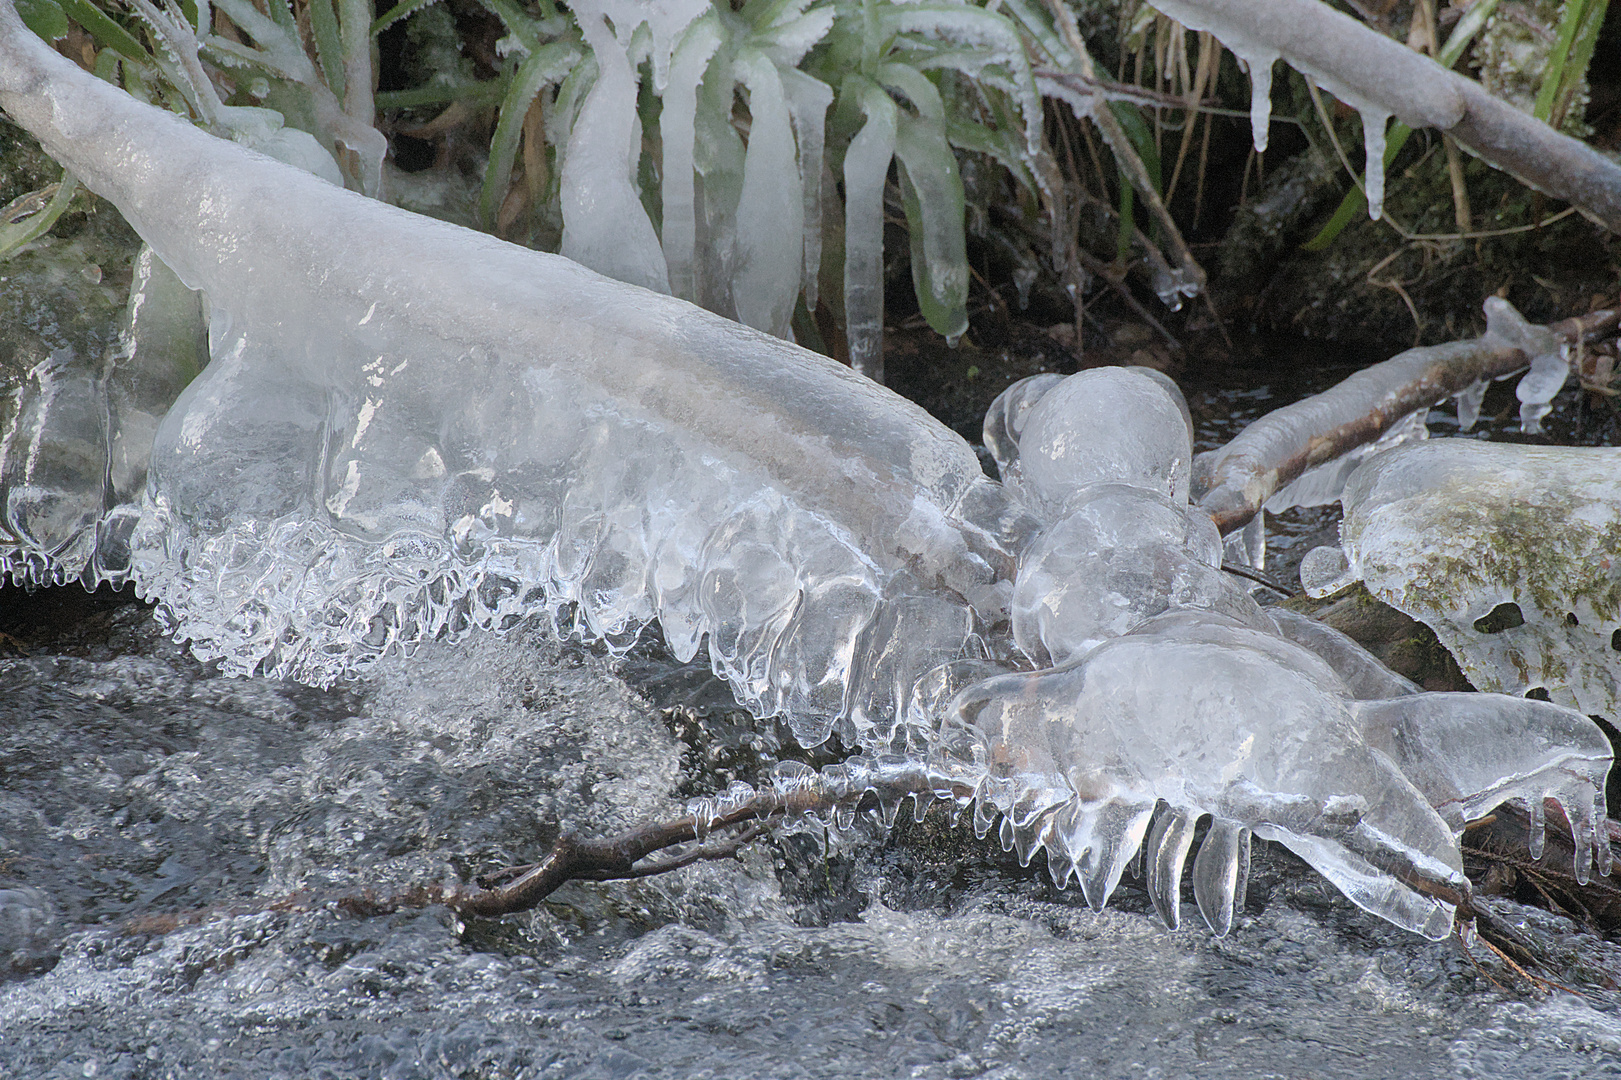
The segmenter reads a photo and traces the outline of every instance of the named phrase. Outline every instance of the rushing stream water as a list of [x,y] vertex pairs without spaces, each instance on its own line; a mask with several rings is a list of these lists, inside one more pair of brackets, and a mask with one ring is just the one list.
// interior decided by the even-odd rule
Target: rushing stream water
[[[1362,913],[1277,845],[1259,844],[1247,903],[1229,938],[1215,939],[1195,919],[1167,932],[1134,882],[1101,914],[972,835],[937,807],[925,821],[823,853],[808,835],[755,844],[738,858],[635,882],[569,885],[533,914],[462,924],[440,909],[371,918],[271,906],[299,890],[386,886],[469,875],[541,855],[562,821],[593,835],[680,812],[684,798],[757,772],[778,750],[773,734],[748,726],[704,668],[680,668],[651,648],[618,663],[532,632],[429,647],[331,691],[216,674],[162,639],[144,606],[71,590],[3,594],[10,627],[32,626],[30,653],[0,662],[0,1075],[24,1077],[486,1077],[1621,1076],[1621,948],[1546,912],[1487,899],[1580,995],[1536,993],[1476,944],[1479,968],[1455,940],[1430,943]],[[1251,388],[1193,395],[1205,438],[1296,388],[1259,392]],[[206,909],[207,921],[170,930],[160,917]]]

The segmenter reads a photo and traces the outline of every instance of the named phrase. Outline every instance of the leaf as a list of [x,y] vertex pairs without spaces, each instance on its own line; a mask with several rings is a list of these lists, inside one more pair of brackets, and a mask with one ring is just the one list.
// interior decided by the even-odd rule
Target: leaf
[[151,66],[152,57],[134,36],[87,0],[58,0],[61,8],[71,19],[89,32],[99,46],[112,48],[124,56],[145,66]]
[[956,161],[941,124],[932,118],[917,118],[902,110],[898,118],[895,148],[906,182],[902,185],[911,247],[914,286],[921,312],[931,327],[951,341],[961,336],[968,328],[966,305],[969,279],[964,232],[964,193]]
[[391,8],[372,23],[370,31],[374,37],[394,23],[408,17],[416,12],[433,4],[437,0],[403,0]]
[[311,0],[308,10],[319,62],[326,84],[340,101],[345,97],[345,73],[340,29],[336,13],[331,0]]
[[581,56],[580,50],[571,42],[554,42],[530,54],[519,67],[511,81],[502,102],[479,200],[479,216],[487,227],[493,226],[497,209],[505,196],[517,151],[524,118],[534,100],[544,87],[562,79],[575,67]]
[[19,15],[26,26],[45,41],[54,42],[66,37],[70,29],[68,18],[56,0],[17,0],[16,7]]

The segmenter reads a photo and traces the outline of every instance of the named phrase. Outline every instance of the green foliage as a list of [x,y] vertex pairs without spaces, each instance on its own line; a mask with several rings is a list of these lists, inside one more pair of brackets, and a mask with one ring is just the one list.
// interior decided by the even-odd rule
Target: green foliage
[[17,10],[25,25],[42,38],[48,41],[57,41],[67,36],[69,29],[68,18],[56,0],[17,0]]
[[[584,232],[565,180],[570,153],[591,143],[592,123],[628,108],[641,135],[623,170],[635,200],[615,213],[644,214],[674,293],[781,335],[798,309],[803,327],[822,314],[844,324],[851,357],[877,356],[883,321],[883,229],[897,211],[906,220],[917,305],[930,326],[952,339],[966,331],[969,279],[961,158],[973,154],[1045,205],[1053,205],[1055,172],[1042,144],[1042,97],[1031,61],[1063,68],[1081,64],[1039,0],[670,0],[641,5],[582,0],[561,12],[551,0],[478,0],[502,25],[496,76],[481,78],[456,50],[457,23],[431,0],[402,0],[378,14],[363,0],[170,0],[30,0],[19,2],[41,36],[60,37],[76,21],[98,46],[97,72],[140,97],[186,112],[219,133],[320,173],[369,193],[380,193],[383,144],[375,112],[456,104],[483,114],[491,138],[475,210],[483,227],[553,248]],[[1127,157],[1119,187],[1121,256],[1141,242],[1133,202],[1161,184],[1157,133],[1138,104],[1115,100],[1108,109],[1120,138],[1104,133],[1110,149]],[[371,96],[371,65],[378,35],[401,22],[447,69],[418,73],[420,85]],[[621,49],[637,86],[632,95],[604,89],[597,48]],[[786,242],[797,252],[788,260],[765,249]],[[600,22],[604,33],[587,42],[587,19]],[[240,33],[219,32],[222,14]]]

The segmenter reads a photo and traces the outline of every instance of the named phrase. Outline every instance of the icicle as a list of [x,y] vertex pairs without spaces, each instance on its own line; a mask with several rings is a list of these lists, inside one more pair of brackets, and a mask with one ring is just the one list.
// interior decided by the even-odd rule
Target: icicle
[[1529,829],[1527,847],[1533,860],[1540,860],[1543,856],[1545,848],[1545,800],[1539,797],[1527,800],[1529,804]]
[[895,150],[904,170],[909,218],[914,219],[910,234],[914,286],[922,311],[931,327],[949,339],[959,338],[967,329],[966,299],[969,276],[963,228],[964,194],[956,166],[956,160],[940,121],[925,115],[917,118],[903,112],[899,114]]
[[1471,431],[1478,419],[1482,402],[1489,384],[1488,380],[1483,379],[1475,382],[1455,396],[1458,427],[1461,432]]
[[587,0],[569,5],[583,24],[586,16],[602,13],[612,20],[618,40],[627,51],[636,29],[645,22],[650,32],[650,58],[652,62],[654,91],[662,95],[667,84],[672,56],[677,40],[690,23],[711,9],[709,0]]
[[749,95],[751,126],[744,166],[743,185],[737,212],[737,259],[732,288],[738,319],[746,324],[783,338],[787,332],[802,276],[804,195],[798,182],[793,134],[782,82],[771,59],[750,48],[739,55],[738,66]]
[[1247,68],[1251,81],[1251,100],[1250,111],[1253,145],[1256,153],[1264,153],[1268,147],[1271,106],[1271,94],[1273,75],[1273,66],[1279,58],[1278,53],[1258,47],[1245,48],[1243,52],[1229,40],[1224,39],[1223,43],[1232,51]]
[[1016,289],[1018,310],[1023,311],[1027,310],[1030,301],[1031,289],[1039,277],[1039,268],[1032,263],[1021,263],[1013,269],[1012,277]]
[[861,90],[861,106],[868,120],[847,147],[844,165],[846,209],[845,302],[847,331],[851,367],[882,383],[883,279],[883,191],[894,154],[898,108],[883,89],[869,82]]
[[1561,344],[1556,350],[1536,356],[1531,362],[1530,369],[1517,384],[1516,395],[1521,403],[1520,409],[1521,429],[1524,434],[1542,434],[1542,420],[1551,410],[1551,401],[1564,386],[1569,374],[1568,346]]
[[1193,281],[1184,267],[1171,268],[1167,265],[1162,265],[1153,273],[1153,286],[1157,296],[1172,312],[1181,311],[1186,299],[1191,299],[1199,294],[1201,287],[1198,282]]
[[1392,113],[1372,106],[1361,106],[1359,112],[1363,128],[1365,155],[1365,184],[1369,215],[1372,220],[1381,219],[1385,187],[1385,171],[1384,162],[1386,143],[1386,131]]
[[807,309],[813,312],[817,304],[822,250],[822,180],[824,166],[825,118],[834,96],[830,86],[795,69],[779,68],[791,115],[798,146],[798,162],[803,201],[803,246],[804,266],[801,284]]
[[976,840],[983,840],[995,821],[996,813],[993,807],[982,801],[978,801],[974,804],[972,816],[972,827]]
[[575,9],[581,29],[597,60],[599,73],[571,133],[560,182],[564,225],[561,254],[607,276],[663,293],[670,291],[663,251],[631,180],[641,151],[636,108],[637,80],[625,51],[590,4],[577,4]]
[[676,49],[663,94],[663,107],[660,117],[660,131],[663,154],[661,183],[663,248],[672,294],[691,301],[697,300],[693,261],[696,236],[694,164],[695,122],[698,86],[722,40],[723,32],[718,18],[704,18],[689,28]]

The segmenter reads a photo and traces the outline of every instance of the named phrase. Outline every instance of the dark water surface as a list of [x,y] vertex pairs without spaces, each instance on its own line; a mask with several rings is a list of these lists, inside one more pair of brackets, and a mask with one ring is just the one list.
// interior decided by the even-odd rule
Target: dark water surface
[[[384,663],[366,682],[335,692],[217,676],[154,637],[138,605],[115,611],[110,630],[133,655],[39,655],[0,661],[0,961],[0,1075],[20,1077],[1154,1077],[1608,1076],[1621,1070],[1621,998],[1603,973],[1621,971],[1621,950],[1541,911],[1497,907],[1560,958],[1583,996],[1534,994],[1477,946],[1482,971],[1455,942],[1425,943],[1359,912],[1280,850],[1261,844],[1247,907],[1229,939],[1211,938],[1187,905],[1183,931],[1165,931],[1133,885],[1101,914],[934,816],[922,825],[823,857],[806,837],[756,845],[740,858],[637,882],[568,886],[537,913],[465,925],[440,908],[376,918],[266,908],[299,890],[440,880],[538,856],[561,821],[595,832],[679,812],[682,777],[705,772],[702,734],[683,745],[669,722],[603,658],[531,635],[483,636]],[[216,908],[202,923],[160,934],[138,917]]]

